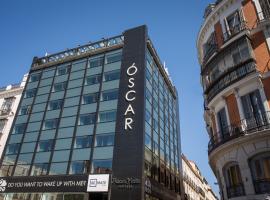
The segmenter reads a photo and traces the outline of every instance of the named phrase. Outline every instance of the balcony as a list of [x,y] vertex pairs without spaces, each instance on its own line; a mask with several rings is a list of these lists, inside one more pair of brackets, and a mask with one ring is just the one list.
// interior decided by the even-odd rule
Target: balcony
[[10,108],[3,108],[5,109],[0,109],[0,117],[3,116],[10,115],[8,114],[12,111],[11,110]]
[[215,149],[225,143],[234,139],[256,132],[268,129],[270,129],[270,112],[267,112],[263,113],[258,113],[253,115],[252,117],[244,119],[239,122],[237,122],[230,126],[223,128],[222,131],[217,132],[210,140],[208,146],[208,152],[209,154]]
[[255,63],[251,58],[243,63],[240,63],[240,64],[236,66],[231,68],[222,74],[218,79],[211,83],[205,91],[205,95],[207,95],[207,101],[208,103],[220,92],[227,87],[238,81],[243,78],[252,73],[256,71],[256,65]]
[[239,24],[229,28],[229,30],[228,30],[224,33],[223,34],[223,42],[225,43],[229,40],[235,36],[239,33],[243,31],[243,30],[247,30],[248,29],[247,24],[247,23],[243,21],[244,22],[240,22]]
[[237,185],[232,186],[228,187],[227,188],[227,194],[228,198],[231,198],[240,196],[244,196],[245,194],[244,188],[243,184],[239,184]]
[[258,194],[261,194],[270,193],[270,179],[260,179],[262,180],[258,180],[254,181],[255,192]]

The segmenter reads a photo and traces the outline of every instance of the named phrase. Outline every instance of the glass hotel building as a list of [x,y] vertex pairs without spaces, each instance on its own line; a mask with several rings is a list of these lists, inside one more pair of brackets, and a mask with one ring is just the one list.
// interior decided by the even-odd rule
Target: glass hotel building
[[[138,199],[156,200],[160,199],[167,200],[181,199],[182,184],[180,175],[181,165],[181,156],[177,92],[164,69],[148,36],[146,25],[125,31],[122,35],[41,58],[34,58],[23,94],[4,153],[1,160],[0,199],[6,199],[79,200],[93,199],[132,200]],[[110,174],[109,186],[107,191],[87,192],[90,185],[88,178],[88,174]],[[96,184],[104,184],[96,178]]]

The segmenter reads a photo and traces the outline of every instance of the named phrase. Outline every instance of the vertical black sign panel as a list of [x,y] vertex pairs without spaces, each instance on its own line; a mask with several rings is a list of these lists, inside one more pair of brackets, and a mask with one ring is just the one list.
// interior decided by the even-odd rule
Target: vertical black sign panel
[[[116,130],[113,163],[113,178],[118,179],[139,179],[140,183],[136,182],[136,184],[130,184],[129,187],[121,187],[117,184],[112,184],[111,199],[114,200],[139,200],[143,199],[143,186],[144,184],[142,180],[143,175],[144,145],[144,104],[145,60],[147,36],[147,30],[146,25],[125,31],[124,34],[124,44],[122,57],[121,72],[120,87],[118,105]],[[131,66],[137,66],[135,67],[130,67]]]

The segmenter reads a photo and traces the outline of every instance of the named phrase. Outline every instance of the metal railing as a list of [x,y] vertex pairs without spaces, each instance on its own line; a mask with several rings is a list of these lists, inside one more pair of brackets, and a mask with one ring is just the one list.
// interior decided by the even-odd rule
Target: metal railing
[[258,180],[254,181],[255,192],[258,194],[261,194],[270,193],[270,179],[260,179],[262,180]]
[[258,15],[258,24],[261,23],[265,22],[270,20],[270,11],[266,12],[259,12]]
[[218,51],[218,45],[215,43],[213,43],[210,47],[205,53],[203,60],[204,65],[205,65],[211,56]]
[[209,154],[215,149],[221,145],[236,138],[238,138],[248,134],[267,129],[270,129],[270,111],[263,113],[256,113],[252,116],[248,118],[244,119],[239,122],[235,122],[230,126],[224,128],[220,131],[215,134],[214,135],[210,140],[208,146],[208,152]]
[[40,58],[35,57],[33,61],[32,67],[35,67],[44,64],[52,62],[60,61],[73,56],[78,56],[86,53],[91,52],[104,48],[106,48],[121,44],[123,44],[124,40],[124,36],[120,35],[122,36],[118,36],[93,43],[92,43],[77,47],[78,48],[69,49],[65,51],[62,51],[62,52],[50,55]]
[[227,188],[227,194],[228,198],[231,198],[240,196],[244,196],[245,194],[245,192],[243,184],[242,183],[240,184],[228,187]]
[[230,29],[223,33],[223,40],[224,44],[226,42],[233,37],[239,33],[244,30],[247,30],[248,26],[247,28],[247,23],[244,21],[240,22],[237,26],[236,24],[235,26],[230,28]]
[[207,102],[209,102],[220,92],[227,87],[231,85],[251,73],[256,71],[256,65],[254,61],[252,60],[251,60],[246,61],[246,62],[231,68],[227,71],[222,74],[218,79],[211,83],[205,91],[205,93],[207,96]]
[[0,116],[7,115],[11,112],[11,109],[9,108],[3,108],[5,109],[0,109]]

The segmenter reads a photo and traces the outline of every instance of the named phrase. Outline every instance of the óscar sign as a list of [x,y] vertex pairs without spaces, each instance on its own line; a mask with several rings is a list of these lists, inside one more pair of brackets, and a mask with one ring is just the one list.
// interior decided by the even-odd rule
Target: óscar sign
[[125,118],[125,131],[127,131],[132,130],[134,121],[133,118],[133,117],[135,114],[134,108],[133,108],[132,104],[136,98],[136,91],[134,90],[135,82],[134,84],[135,79],[134,77],[138,70],[134,62],[132,65],[128,67],[126,73],[129,78],[128,79],[128,86],[129,90],[127,91],[125,95],[125,99],[128,103],[128,105],[124,114]]

